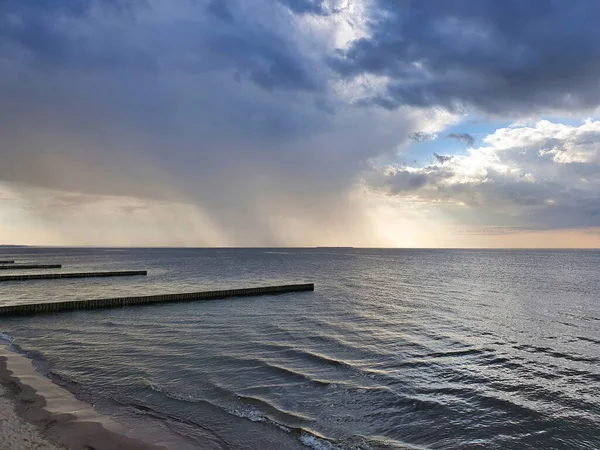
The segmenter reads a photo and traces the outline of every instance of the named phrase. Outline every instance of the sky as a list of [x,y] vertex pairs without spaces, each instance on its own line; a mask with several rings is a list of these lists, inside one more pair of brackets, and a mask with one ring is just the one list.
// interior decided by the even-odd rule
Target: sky
[[0,244],[99,246],[331,246],[390,247],[600,247],[600,3],[595,0],[549,0],[544,2],[465,0],[65,0],[59,2],[6,0],[0,2]]

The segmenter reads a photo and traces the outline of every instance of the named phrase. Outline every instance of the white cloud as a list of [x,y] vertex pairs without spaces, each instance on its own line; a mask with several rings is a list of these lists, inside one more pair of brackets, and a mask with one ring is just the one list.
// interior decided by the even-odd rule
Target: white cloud
[[[541,229],[599,226],[600,219],[600,121],[587,120],[577,126],[541,120],[532,126],[518,125],[499,129],[483,139],[484,146],[467,150],[466,155],[455,155],[424,167],[388,167],[367,176],[368,182],[378,190],[382,190],[394,196],[417,199],[421,202],[442,203],[454,208],[452,214],[472,223]],[[465,213],[464,205],[470,210]]]

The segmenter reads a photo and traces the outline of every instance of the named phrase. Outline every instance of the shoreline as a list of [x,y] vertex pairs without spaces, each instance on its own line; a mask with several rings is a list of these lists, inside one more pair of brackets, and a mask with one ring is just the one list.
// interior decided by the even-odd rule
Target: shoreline
[[[0,411],[0,425],[10,427],[13,437],[21,441],[20,446],[12,444],[10,448],[18,449],[37,448],[55,448],[98,450],[168,450],[167,446],[153,445],[127,436],[128,430],[108,417],[100,414],[90,405],[77,399],[68,391],[57,385],[35,370],[30,360],[21,355],[10,351],[2,347],[0,351],[0,383],[5,390],[3,397],[8,400]],[[39,436],[31,436],[32,431],[28,424],[32,425],[39,431]],[[22,419],[22,424],[14,418]],[[12,406],[14,411],[7,411]]]

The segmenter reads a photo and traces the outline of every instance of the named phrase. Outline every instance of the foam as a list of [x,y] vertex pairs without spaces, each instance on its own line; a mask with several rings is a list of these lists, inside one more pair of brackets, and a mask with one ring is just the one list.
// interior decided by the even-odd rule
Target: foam
[[334,445],[330,442],[324,439],[319,438],[313,435],[303,431],[299,439],[302,444],[315,450],[343,450],[339,447]]

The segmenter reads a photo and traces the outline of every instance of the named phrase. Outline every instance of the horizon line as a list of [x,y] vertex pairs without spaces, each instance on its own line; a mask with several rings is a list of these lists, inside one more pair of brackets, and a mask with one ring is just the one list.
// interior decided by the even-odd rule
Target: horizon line
[[34,244],[30,245],[24,244],[0,244],[0,249],[23,248],[51,248],[94,249],[201,249],[305,249],[309,250],[313,249],[342,250],[600,250],[600,247],[372,247],[350,246],[114,246],[92,245],[50,245]]

